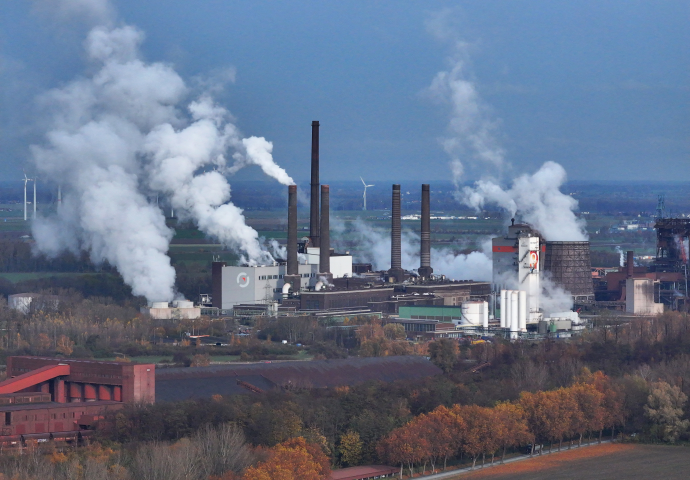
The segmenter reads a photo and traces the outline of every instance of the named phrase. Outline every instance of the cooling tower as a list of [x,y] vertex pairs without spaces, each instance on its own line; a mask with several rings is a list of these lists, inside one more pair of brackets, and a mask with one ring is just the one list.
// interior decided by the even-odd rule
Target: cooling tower
[[594,301],[593,284],[591,270],[590,245],[589,241],[579,241],[575,242],[546,242],[546,246],[544,258],[544,270],[553,282],[571,294],[575,303],[590,303]]

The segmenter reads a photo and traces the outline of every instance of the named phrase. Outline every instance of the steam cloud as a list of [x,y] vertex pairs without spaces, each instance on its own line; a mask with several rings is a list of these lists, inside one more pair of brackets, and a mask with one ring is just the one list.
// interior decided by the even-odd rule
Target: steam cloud
[[[492,276],[491,249],[491,241],[488,237],[482,244],[481,251],[472,252],[468,254],[456,254],[451,248],[431,248],[431,262],[435,271],[455,280],[473,280],[490,281]],[[353,237],[358,249],[354,254],[357,262],[371,263],[375,270],[386,270],[390,268],[391,254],[391,239],[388,231],[384,232],[374,229],[359,218],[354,221],[347,230]],[[404,229],[401,238],[401,257],[402,267],[407,270],[416,270],[420,264],[420,238],[417,234]],[[342,222],[335,222],[331,220],[332,239],[335,246],[340,240],[340,236],[346,229]]]
[[[179,217],[195,221],[202,231],[244,254],[247,262],[263,262],[273,259],[261,246],[257,232],[247,225],[241,209],[229,202],[231,190],[225,175],[231,174],[248,165],[257,165],[268,175],[283,184],[294,184],[293,180],[273,160],[271,142],[259,137],[243,138],[228,111],[214,103],[209,94],[203,94],[183,107],[191,91],[180,76],[168,65],[161,63],[144,63],[138,49],[144,38],[143,32],[129,25],[116,27],[110,4],[102,0],[70,0],[58,3],[58,13],[79,15],[98,24],[90,30],[84,45],[93,75],[76,79],[62,87],[48,92],[39,99],[52,120],[45,144],[32,146],[33,159],[39,174],[61,184],[63,189],[63,205],[56,216],[38,219],[32,227],[37,249],[51,257],[65,250],[73,251],[87,250],[95,263],[107,261],[115,266],[136,295],[144,295],[150,302],[174,299],[175,272],[166,253],[173,233],[165,224],[165,217],[157,205],[149,203],[148,196],[160,194],[167,196]],[[229,165],[225,155],[230,149],[233,164]]]
[[[456,197],[465,204],[478,210],[489,204],[497,205],[514,217],[517,213],[525,221],[540,231],[547,241],[578,241],[587,239],[584,221],[575,216],[574,211],[577,207],[577,201],[561,192],[560,188],[566,180],[566,171],[555,162],[546,162],[534,175],[524,174],[513,179],[511,188],[503,188],[499,178],[513,168],[505,159],[506,153],[495,136],[500,122],[492,119],[490,109],[482,100],[471,76],[469,52],[471,45],[457,38],[454,29],[448,26],[452,16],[452,11],[442,11],[427,22],[427,29],[439,39],[452,42],[452,53],[448,60],[448,69],[438,73],[427,90],[432,97],[449,108],[450,118],[447,137],[441,140],[441,144],[450,157],[450,167],[457,190]],[[468,165],[482,171],[484,176],[471,187],[459,188]]]

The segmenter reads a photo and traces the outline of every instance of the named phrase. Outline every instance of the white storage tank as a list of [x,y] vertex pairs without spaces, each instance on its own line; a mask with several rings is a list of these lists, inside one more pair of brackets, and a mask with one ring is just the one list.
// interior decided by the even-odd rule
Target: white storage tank
[[511,332],[517,332],[519,328],[519,291],[512,290],[510,293],[510,307],[511,305],[510,323],[509,327]]
[[167,302],[152,302],[150,307],[156,309],[169,308],[169,303]]
[[520,289],[519,294],[519,316],[518,329],[523,332],[526,331],[527,315],[528,310],[527,297],[527,292]]
[[488,306],[487,302],[477,301],[467,301],[462,303],[461,309],[462,315],[462,325],[472,325],[481,326],[484,322],[484,312],[488,313]]
[[508,304],[509,302],[507,299],[508,290],[502,288],[500,295],[501,295],[500,306],[500,328],[508,328],[507,320],[509,317],[509,308]]

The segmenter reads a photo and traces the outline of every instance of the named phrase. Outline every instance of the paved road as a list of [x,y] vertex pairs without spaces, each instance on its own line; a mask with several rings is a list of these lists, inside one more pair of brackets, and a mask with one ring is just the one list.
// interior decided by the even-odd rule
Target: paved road
[[[473,470],[471,467],[429,475],[422,477],[425,480],[447,479],[464,474],[479,470],[481,469],[481,465],[478,463],[477,467]],[[484,468],[492,468],[490,467],[525,460],[538,457],[536,454],[533,458],[529,455],[523,455],[507,459],[502,463],[499,461],[495,461],[494,465],[489,464],[485,464]],[[544,449],[542,456],[549,455],[554,455],[560,453],[556,448],[549,454],[548,449]],[[595,447],[600,444],[595,441],[588,445],[584,444],[580,447],[574,447],[577,448],[582,448]],[[602,444],[611,442],[611,440],[603,440]],[[561,452],[567,452],[568,448],[562,448]]]

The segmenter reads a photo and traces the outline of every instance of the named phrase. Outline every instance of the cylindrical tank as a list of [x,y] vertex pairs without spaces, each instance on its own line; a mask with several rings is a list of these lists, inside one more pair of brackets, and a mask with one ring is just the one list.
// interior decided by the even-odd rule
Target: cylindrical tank
[[518,329],[521,331],[526,331],[527,315],[528,308],[527,301],[527,292],[520,290],[519,293],[519,316]]
[[510,304],[511,308],[510,329],[511,332],[517,332],[519,325],[519,291],[510,291]]
[[173,302],[173,303],[176,308],[193,308],[193,303],[192,301],[182,300],[177,300]]
[[478,326],[483,324],[484,310],[484,306],[486,302],[476,301],[467,301],[462,303],[461,310],[462,314],[463,324],[466,324]]
[[489,323],[489,306],[488,302],[482,302],[483,304],[483,320],[482,325],[484,329],[488,329]]
[[506,300],[507,294],[507,289],[501,289],[500,296],[500,328],[507,328],[506,324],[506,320],[508,316],[508,301]]
[[169,307],[169,303],[167,302],[152,302],[151,307],[152,308],[167,308]]

